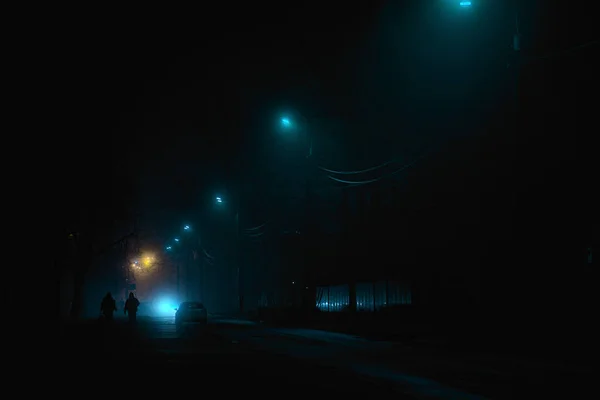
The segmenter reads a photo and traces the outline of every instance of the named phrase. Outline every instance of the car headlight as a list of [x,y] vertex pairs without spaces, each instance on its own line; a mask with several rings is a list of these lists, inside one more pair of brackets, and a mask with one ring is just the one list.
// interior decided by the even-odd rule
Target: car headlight
[[163,316],[174,316],[176,313],[176,307],[171,300],[167,299],[161,299],[157,304],[156,309],[157,313]]

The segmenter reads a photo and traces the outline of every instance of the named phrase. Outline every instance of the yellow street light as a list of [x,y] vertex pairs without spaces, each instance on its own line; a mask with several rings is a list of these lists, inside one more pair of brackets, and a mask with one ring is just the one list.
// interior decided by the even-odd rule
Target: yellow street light
[[145,255],[147,256],[142,257],[142,263],[145,267],[149,267],[153,265],[155,261],[155,260],[154,256],[150,255]]

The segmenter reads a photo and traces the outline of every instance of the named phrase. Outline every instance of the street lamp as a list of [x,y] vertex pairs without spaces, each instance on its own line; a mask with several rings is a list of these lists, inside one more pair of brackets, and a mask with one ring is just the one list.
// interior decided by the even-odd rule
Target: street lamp
[[[311,173],[316,166],[315,164],[316,160],[313,159],[313,138],[310,125],[308,119],[300,113],[296,112],[297,119],[302,119],[301,130],[303,131],[308,149],[306,157],[305,174],[305,202],[304,219],[303,223],[305,232],[310,232],[312,228],[311,217],[312,204],[311,197],[312,190]],[[294,121],[287,116],[283,116],[280,120],[281,129],[286,131],[297,130]],[[305,248],[304,254],[305,260],[305,265],[310,265],[310,257],[308,254],[308,248]],[[307,234],[307,240],[312,240],[312,235]],[[295,285],[296,281],[292,281],[292,285]]]
[[287,128],[291,127],[291,121],[290,119],[286,117],[282,117],[280,120],[282,126]]
[[[298,114],[303,121],[303,130],[306,136],[308,143],[308,153],[306,157],[309,158],[312,156],[313,151],[313,147],[312,138],[310,134],[309,125],[308,120],[302,114]],[[280,125],[284,130],[288,130],[295,129],[296,125],[294,122],[294,120],[287,116],[280,117]]]
[[471,7],[472,6],[472,2],[470,1],[460,1],[459,6],[465,8]]
[[[240,214],[240,204],[239,197],[237,202],[228,200],[226,204],[234,204],[235,208],[234,212],[235,236],[236,250],[235,250],[237,277],[236,279],[237,283],[238,299],[240,302],[240,311],[243,309],[242,302],[243,297],[241,283],[241,244],[239,216]],[[215,196],[215,202],[220,205],[224,203],[224,199],[219,196]],[[290,120],[286,118],[282,118],[281,124],[291,124]]]
[[148,255],[144,257],[143,256],[142,262],[145,267],[149,267],[153,266],[155,260],[153,256],[149,255]]
[[[183,288],[189,296],[190,287],[186,284],[182,289],[181,282],[186,282],[181,275],[182,272],[187,274],[190,266],[188,263],[191,262],[190,255],[194,253],[190,247],[194,241],[189,239],[191,234],[192,239],[195,236],[190,224],[183,224],[182,228],[185,233],[180,237],[173,238],[174,244],[166,244],[165,248],[167,252],[171,253],[175,256],[177,271],[177,291],[180,296]],[[238,260],[237,263],[237,276],[238,293],[240,288],[239,243],[240,238],[239,231],[239,202],[238,202],[234,220],[237,249],[236,250]],[[224,211],[228,209],[228,204],[235,204],[235,202],[230,201],[220,196],[215,196],[214,200],[220,209]],[[203,295],[207,286],[203,263],[200,265],[201,281],[201,286],[200,290]]]

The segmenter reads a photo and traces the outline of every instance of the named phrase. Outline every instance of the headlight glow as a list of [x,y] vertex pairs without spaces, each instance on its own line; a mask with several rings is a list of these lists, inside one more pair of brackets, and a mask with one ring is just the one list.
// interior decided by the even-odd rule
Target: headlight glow
[[156,313],[160,316],[174,316],[176,311],[175,312],[175,308],[177,308],[176,302],[170,299],[160,299],[156,304],[155,309]]

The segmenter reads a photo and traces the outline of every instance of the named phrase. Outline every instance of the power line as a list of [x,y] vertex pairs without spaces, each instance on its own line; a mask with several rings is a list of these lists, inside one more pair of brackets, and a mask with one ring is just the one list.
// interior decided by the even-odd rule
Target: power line
[[418,161],[424,157],[429,153],[424,153],[410,163],[406,164],[400,168],[390,173],[374,179],[359,181],[355,181],[343,180],[330,175],[326,176],[330,179],[337,182],[346,184],[352,187],[357,186],[361,186],[377,182],[389,177],[395,176],[397,174],[404,171],[414,165]]
[[248,228],[243,229],[248,232],[253,231],[257,231],[261,229],[266,226],[269,222],[270,221],[267,221],[263,223],[254,227]]
[[339,175],[353,175],[365,173],[377,170],[392,164],[398,161],[398,159],[393,159],[391,160],[386,162],[377,166],[376,166],[361,170],[347,171],[340,171],[324,168],[326,167],[318,166],[318,168],[326,172]]

